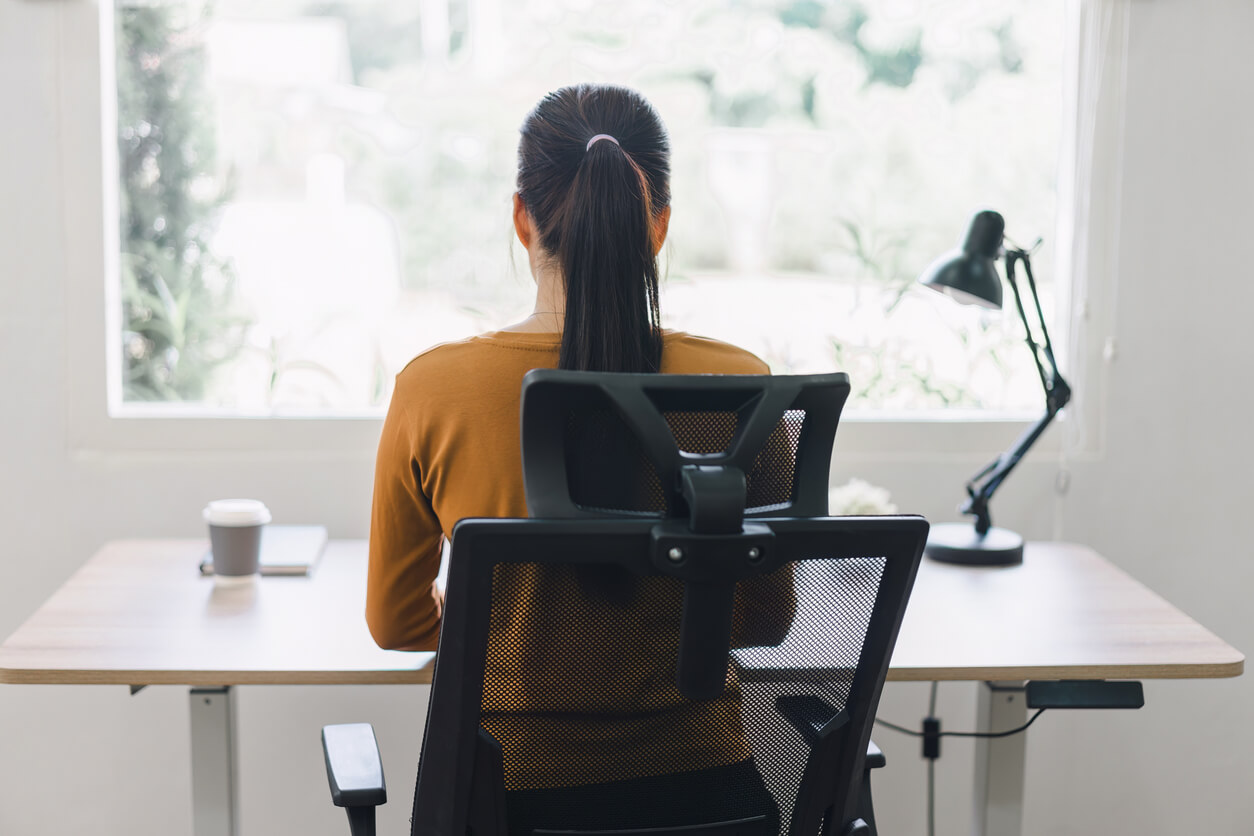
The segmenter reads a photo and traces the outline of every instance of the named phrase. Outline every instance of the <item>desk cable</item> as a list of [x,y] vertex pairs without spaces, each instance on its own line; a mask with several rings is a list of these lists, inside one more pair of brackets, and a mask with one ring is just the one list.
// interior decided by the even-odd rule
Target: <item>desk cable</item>
[[914,730],[877,718],[873,721],[879,725],[900,733],[920,738],[943,737],[990,738],[1003,738],[1024,732],[1047,709],[1041,707],[1023,725],[1009,730],[998,732],[961,732],[945,731],[933,733]]
[[939,738],[947,736],[952,737],[979,738],[1002,738],[1025,732],[1046,709],[1041,707],[1022,726],[999,732],[963,732],[941,731],[939,719],[935,717],[938,688],[938,682],[931,682],[928,713],[923,722],[923,731],[918,731],[875,717],[875,724],[906,735],[924,739],[923,755],[927,762],[927,836],[935,836],[935,762],[940,756]]

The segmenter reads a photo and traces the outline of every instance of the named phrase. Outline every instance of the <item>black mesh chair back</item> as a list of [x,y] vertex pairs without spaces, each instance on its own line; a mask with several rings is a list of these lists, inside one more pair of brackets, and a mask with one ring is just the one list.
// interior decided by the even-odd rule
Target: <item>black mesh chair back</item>
[[660,836],[741,836],[843,834],[856,822],[865,753],[876,706],[928,528],[918,517],[828,518],[823,515],[832,438],[848,385],[843,375],[791,378],[673,377],[533,371],[523,386],[524,474],[533,520],[464,520],[455,528],[448,591],[415,796],[413,834],[656,834]]

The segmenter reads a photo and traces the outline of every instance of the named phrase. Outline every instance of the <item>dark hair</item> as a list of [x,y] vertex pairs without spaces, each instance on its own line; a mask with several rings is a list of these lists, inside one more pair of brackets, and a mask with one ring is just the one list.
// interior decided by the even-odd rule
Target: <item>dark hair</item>
[[[517,191],[537,226],[540,247],[558,262],[565,285],[566,306],[559,366],[565,369],[623,372],[658,372],[662,348],[658,295],[658,270],[654,244],[654,223],[669,204],[669,144],[665,129],[653,107],[638,93],[622,87],[584,84],[560,89],[544,97],[521,125]],[[613,137],[590,144],[599,133]]]

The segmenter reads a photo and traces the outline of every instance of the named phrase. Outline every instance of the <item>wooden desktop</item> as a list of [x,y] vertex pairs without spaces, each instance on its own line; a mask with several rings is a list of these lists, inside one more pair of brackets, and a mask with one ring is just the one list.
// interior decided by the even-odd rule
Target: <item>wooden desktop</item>
[[[206,544],[197,540],[133,540],[107,543],[0,647],[0,683],[159,685],[190,685],[195,836],[237,834],[233,685],[430,683],[435,653],[386,652],[375,646],[364,623],[366,547],[363,541],[332,541],[313,577],[270,577],[245,587],[219,587],[196,570]],[[1233,677],[1243,673],[1243,655],[1092,550],[1077,544],[1029,543],[1023,565],[1005,568],[971,568],[923,561],[892,661],[889,680],[984,682],[976,718],[981,731],[1020,726],[1027,714],[1021,684],[1030,679],[1140,679]],[[1020,833],[1025,735],[978,741],[976,761],[976,827],[979,834]]]

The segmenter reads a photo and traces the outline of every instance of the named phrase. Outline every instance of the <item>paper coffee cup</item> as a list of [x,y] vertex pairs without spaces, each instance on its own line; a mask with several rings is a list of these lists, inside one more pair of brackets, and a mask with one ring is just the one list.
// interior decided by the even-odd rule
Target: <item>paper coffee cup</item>
[[203,517],[208,524],[213,558],[214,575],[220,582],[249,581],[259,573],[260,542],[263,526],[271,521],[270,511],[262,501],[248,499],[223,499],[209,502],[203,512]]

